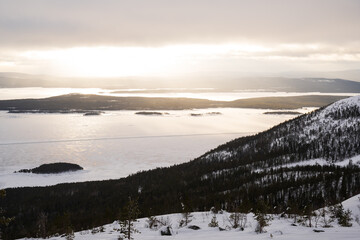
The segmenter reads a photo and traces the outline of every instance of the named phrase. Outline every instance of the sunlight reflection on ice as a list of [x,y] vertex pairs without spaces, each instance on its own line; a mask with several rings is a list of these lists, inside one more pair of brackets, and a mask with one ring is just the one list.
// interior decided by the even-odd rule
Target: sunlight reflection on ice
[[[110,179],[123,177],[135,172],[162,166],[166,166],[191,160],[211,149],[234,138],[261,131],[295,116],[287,115],[266,115],[262,113],[267,110],[251,109],[224,109],[205,109],[174,111],[166,111],[170,115],[156,116],[148,116],[136,115],[134,111],[112,111],[100,116],[85,117],[81,114],[10,114],[6,112],[0,112],[0,187],[30,186],[37,185],[48,185],[65,182]],[[85,171],[55,175],[14,174],[13,172],[25,168],[32,168],[44,163],[59,162],[59,161],[76,163],[84,167]],[[10,143],[39,142],[53,141],[64,140],[60,142],[15,145]],[[207,115],[208,112],[221,112],[221,115]],[[191,113],[204,114],[200,117],[191,117]],[[121,139],[95,140],[101,138],[112,138],[117,137]],[[299,109],[299,111],[306,112],[313,109]],[[202,135],[200,134],[215,134],[216,135]],[[89,139],[82,141],[73,140]]]

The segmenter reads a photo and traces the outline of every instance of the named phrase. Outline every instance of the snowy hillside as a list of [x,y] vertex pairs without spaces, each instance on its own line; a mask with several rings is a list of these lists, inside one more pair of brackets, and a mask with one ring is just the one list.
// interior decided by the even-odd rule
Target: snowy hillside
[[[276,165],[280,165],[318,158],[323,158],[329,162],[335,162],[342,161],[346,158],[352,157],[360,154],[360,96],[354,96],[334,103],[324,108],[302,116],[279,125],[265,132],[259,134],[253,137],[237,139],[221,146],[202,157],[205,160],[230,160],[235,158],[239,159],[248,156],[264,152],[268,155],[260,161],[267,161],[260,167],[272,167]],[[269,156],[274,156],[276,159],[269,159]]]
[[[210,212],[198,212],[192,213],[192,220],[188,226],[199,226],[200,230],[193,230],[186,227],[179,228],[179,223],[182,218],[182,214],[173,214],[158,216],[156,217],[169,222],[172,227],[172,236],[161,236],[160,229],[148,229],[147,218],[138,219],[134,227],[141,232],[134,235],[134,240],[167,239],[182,239],[186,240],[190,239],[195,240],[212,239],[216,240],[221,239],[242,239],[246,240],[257,239],[283,239],[292,240],[315,239],[333,240],[344,239],[359,239],[360,231],[360,222],[357,222],[353,219],[360,216],[360,194],[343,202],[343,208],[352,210],[353,216],[352,227],[341,227],[336,222],[332,223],[332,227],[328,228],[322,227],[323,223],[320,219],[316,227],[311,227],[299,225],[295,226],[290,225],[295,221],[291,218],[283,218],[278,215],[272,215],[273,219],[269,226],[265,227],[266,233],[259,234],[255,233],[256,222],[252,213],[247,214],[245,227],[243,232],[239,229],[232,229],[230,222],[230,213],[226,212],[215,214],[219,227],[225,230],[220,231],[218,227],[208,227],[209,224],[214,215]],[[103,232],[100,232],[100,228],[91,229],[75,233],[75,238],[80,240],[103,239],[113,240],[118,239],[119,232],[115,230],[119,228],[119,224],[115,222],[111,224],[104,225]],[[64,237],[52,237],[51,240],[55,240],[64,239]],[[314,229],[319,230],[325,232],[314,232]]]

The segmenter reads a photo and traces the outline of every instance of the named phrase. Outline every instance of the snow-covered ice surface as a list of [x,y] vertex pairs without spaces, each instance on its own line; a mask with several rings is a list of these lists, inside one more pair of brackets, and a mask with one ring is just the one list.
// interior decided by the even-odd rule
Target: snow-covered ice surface
[[[256,222],[253,217],[252,213],[248,214],[246,228],[242,231],[238,230],[220,231],[216,228],[207,227],[213,215],[208,212],[200,212],[192,213],[194,219],[188,224],[199,226],[201,230],[193,230],[186,228],[179,228],[178,225],[181,218],[181,214],[172,214],[160,216],[158,218],[162,217],[165,219],[169,218],[174,232],[174,236],[161,236],[159,231],[153,230],[146,228],[146,218],[139,219],[135,226],[141,232],[134,235],[135,240],[173,239],[186,240],[202,240],[204,239],[211,240],[230,239],[228,240],[242,239],[246,240],[269,239],[298,240],[312,239],[323,240],[330,240],[351,239],[358,240],[360,235],[360,225],[355,220],[356,215],[360,215],[360,194],[343,202],[344,210],[351,209],[353,216],[352,227],[340,227],[336,222],[332,223],[333,228],[325,228],[321,227],[321,220],[318,227],[290,226],[294,219],[285,219],[275,215],[269,226],[265,227],[266,233],[259,234],[255,233]],[[92,234],[91,229],[84,231],[75,233],[75,239],[88,240],[94,239],[115,240],[119,236],[118,232],[113,230],[118,228],[118,224],[115,222],[104,226],[106,232]],[[217,220],[220,227],[225,228],[229,223],[229,213],[224,212],[223,214],[217,214]],[[315,233],[313,229],[324,230],[324,232]],[[60,237],[52,237],[51,240],[64,239]]]
[[[268,110],[250,109],[224,109],[205,109],[178,111],[162,111],[170,114],[161,116],[150,116],[136,115],[134,111],[119,111],[107,112],[103,115],[86,117],[81,114],[10,114],[4,111],[0,111],[0,188],[23,186],[38,186],[51,185],[64,182],[72,182],[111,179],[123,177],[141,170],[146,170],[161,166],[169,166],[176,163],[186,162],[199,156],[205,152],[235,138],[265,130],[277,124],[294,117],[293,115],[270,115],[262,114]],[[21,169],[33,168],[45,163],[60,162],[76,163],[84,167],[84,171],[60,174],[35,174],[13,173]],[[203,113],[203,117],[191,117],[190,113]],[[313,108],[307,108],[297,110],[303,113],[313,110]],[[221,115],[207,115],[208,112],[221,112]]]

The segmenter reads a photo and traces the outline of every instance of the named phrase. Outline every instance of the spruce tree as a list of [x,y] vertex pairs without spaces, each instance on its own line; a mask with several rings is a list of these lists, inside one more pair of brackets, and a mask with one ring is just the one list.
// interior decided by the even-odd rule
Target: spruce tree
[[140,213],[138,206],[138,202],[136,199],[134,200],[129,197],[129,200],[122,213],[122,217],[119,221],[120,227],[119,232],[120,230],[120,234],[119,239],[123,239],[125,238],[129,240],[133,239],[133,235],[140,232],[134,227],[134,223],[139,215]]
[[351,215],[352,215],[351,211],[349,209],[345,211],[343,206],[341,203],[331,207],[331,212],[332,216],[330,216],[334,219],[337,219],[339,225],[345,227],[351,227],[352,225],[351,221],[352,219]]
[[44,212],[40,212],[40,213],[37,220],[37,228],[38,226],[37,233],[38,237],[45,238],[47,235],[47,219],[48,217]]
[[256,216],[254,217],[257,222],[257,227],[256,225],[255,232],[258,233],[262,233],[267,232],[263,229],[267,226],[269,226],[269,223],[271,219],[271,217],[266,215],[267,210],[268,212],[268,207],[263,201],[259,201],[257,207],[257,209],[254,214]]
[[239,227],[240,225],[240,213],[236,211],[237,212],[232,213],[229,217],[229,221],[232,227],[233,228],[235,229]]
[[[15,218],[8,218],[4,216],[3,215],[4,211],[0,206],[0,227],[5,226],[5,227],[9,225],[9,223]],[[4,198],[6,195],[6,191],[4,190],[0,190],[0,198]],[[2,233],[0,228],[0,238],[2,237]]]
[[150,229],[158,229],[158,228],[160,224],[159,225],[159,220],[154,216],[149,216],[147,220],[146,219],[147,225]]
[[65,234],[65,239],[67,240],[71,240],[75,239],[75,237],[74,232],[70,226],[68,226]]
[[218,223],[217,218],[215,213],[212,218],[210,223],[207,225],[210,227],[218,227],[219,226]]
[[189,205],[189,204],[186,203],[182,205],[183,209],[182,215],[182,219],[180,220],[179,225],[181,227],[187,226],[192,220],[193,215],[191,213],[191,209]]

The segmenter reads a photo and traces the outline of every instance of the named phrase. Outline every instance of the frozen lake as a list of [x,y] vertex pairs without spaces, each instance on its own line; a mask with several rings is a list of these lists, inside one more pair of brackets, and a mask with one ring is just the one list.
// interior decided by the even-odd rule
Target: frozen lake
[[[4,111],[0,111],[0,188],[22,186],[38,186],[49,185],[66,182],[112,179],[123,177],[135,172],[184,162],[194,159],[209,150],[232,139],[265,130],[277,124],[294,117],[293,115],[268,115],[262,114],[268,110],[250,109],[210,109],[175,111],[166,111],[169,115],[157,116],[150,116],[136,115],[134,111],[120,111],[108,112],[100,116],[84,116],[80,114],[10,114]],[[85,171],[53,175],[44,175],[17,173],[12,172],[25,168],[33,168],[45,163],[60,162],[58,161],[76,163],[84,167]],[[309,108],[297,110],[304,113],[314,109]],[[208,112],[220,112],[220,115],[207,115]],[[203,116],[193,117],[190,113],[203,114]]]

